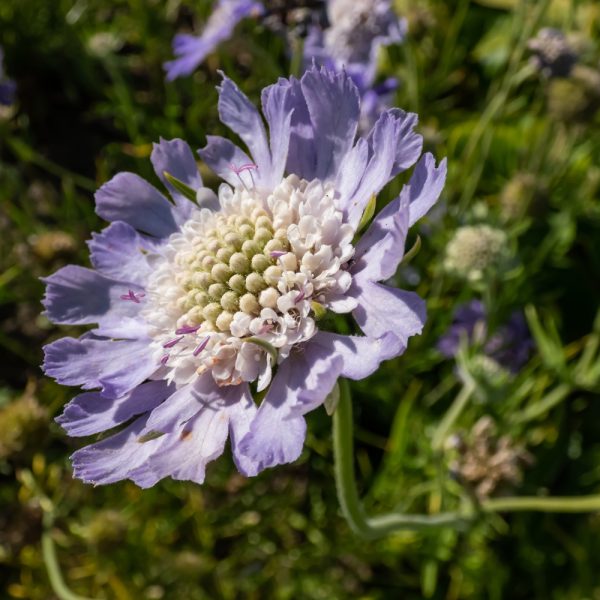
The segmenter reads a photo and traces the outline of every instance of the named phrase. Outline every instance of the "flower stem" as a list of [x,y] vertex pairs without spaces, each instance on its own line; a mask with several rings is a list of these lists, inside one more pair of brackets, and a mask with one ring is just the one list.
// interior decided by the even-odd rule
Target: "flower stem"
[[385,536],[396,531],[405,530],[422,530],[446,526],[460,527],[471,519],[468,515],[463,516],[456,513],[442,513],[435,515],[407,515],[395,512],[374,517],[367,517],[358,495],[356,484],[354,468],[353,422],[352,407],[348,382],[342,379],[338,382],[340,386],[340,400],[333,417],[333,441],[335,461],[335,474],[337,491],[341,509],[351,528],[356,534],[364,538],[371,539]]
[[534,496],[510,497],[501,497],[487,500],[482,502],[481,506],[484,511],[503,512],[530,511],[544,512],[567,513],[592,512],[600,510],[600,495],[591,495],[589,496],[557,497],[538,497]]
[[42,535],[42,552],[51,586],[56,596],[62,600],[91,600],[88,598],[82,597],[70,591],[65,582],[62,576],[53,539],[52,539],[50,531],[45,531]]
[[433,435],[432,442],[432,447],[434,451],[440,451],[450,431],[455,423],[466,407],[475,387],[473,383],[467,382],[458,394],[439,424]]
[[[354,467],[353,420],[350,391],[348,381],[339,379],[340,393],[339,402],[333,416],[333,442],[336,486],[341,510],[353,532],[365,539],[373,539],[385,536],[398,531],[419,531],[441,527],[452,527],[459,530],[488,512],[511,512],[526,511],[568,513],[579,513],[600,511],[600,495],[564,497],[542,497],[530,496],[497,498],[485,500],[476,506],[471,506],[463,512],[411,515],[395,512],[369,517],[366,513],[358,495]],[[464,407],[472,391],[472,386],[467,385],[457,397],[447,416],[446,424],[442,423],[436,433],[446,432],[455,420],[450,418],[450,412],[456,417]]]

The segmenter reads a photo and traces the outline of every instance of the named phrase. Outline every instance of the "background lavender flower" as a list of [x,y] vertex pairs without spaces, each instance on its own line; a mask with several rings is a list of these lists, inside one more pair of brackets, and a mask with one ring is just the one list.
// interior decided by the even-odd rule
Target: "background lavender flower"
[[0,46],[0,104],[8,106],[14,102],[14,100],[16,89],[16,83],[5,76],[3,63],[4,61],[4,52]]
[[180,34],[176,35],[173,41],[173,51],[177,58],[172,61],[167,62],[164,66],[167,72],[167,79],[171,80],[191,74],[219,44],[230,37],[237,24],[248,16],[261,14],[264,9],[262,2],[254,0],[219,0],[200,35]]
[[[73,454],[75,476],[97,484],[129,479],[147,488],[166,476],[203,483],[206,465],[221,454],[229,437],[237,469],[248,477],[274,465],[296,461],[302,449],[307,426],[303,415],[321,405],[340,376],[359,380],[373,373],[381,362],[404,352],[410,336],[421,333],[425,317],[424,302],[415,294],[383,285],[395,272],[403,256],[407,229],[436,203],[445,182],[446,164],[427,154],[421,157],[422,137],[414,132],[417,116],[395,109],[384,112],[366,138],[355,139],[361,113],[358,91],[347,74],[312,68],[300,79],[282,79],[262,92],[269,137],[260,113],[226,76],[219,90],[219,118],[246,143],[250,155],[225,138],[210,135],[199,156],[224,181],[217,195],[204,187],[189,146],[180,140],[160,141],[150,155],[155,171],[170,193],[173,203],[137,175],[121,172],[96,192],[96,212],[112,224],[89,242],[94,270],[69,265],[46,279],[45,314],[56,323],[98,325],[79,339],[63,338],[45,347],[44,371],[64,385],[80,385],[86,392],[71,400],[58,420],[71,435],[91,435],[131,422],[115,434]],[[399,195],[377,215],[356,245],[352,243],[368,202],[393,178],[416,163],[414,173]],[[364,336],[349,336],[321,330],[315,319],[324,311],[352,315]],[[267,394],[257,408],[248,385],[252,383]]]
[[524,317],[521,312],[515,311],[506,322],[489,335],[485,307],[479,300],[474,300],[466,304],[459,306],[455,312],[452,324],[448,330],[438,341],[437,348],[447,358],[455,357],[464,338],[469,343],[476,341],[483,344],[483,352],[502,366],[514,372],[519,371],[529,358],[533,347],[533,343]]
[[578,59],[578,55],[561,30],[552,28],[543,28],[538,33],[536,37],[528,41],[527,46],[533,53],[531,60],[533,64],[545,77],[550,78],[558,77],[563,78],[569,76],[573,67],[577,64]]
[[327,4],[328,28],[312,27],[304,45],[305,63],[310,64],[314,59],[317,63],[334,70],[346,70],[356,85],[361,96],[361,130],[366,132],[371,128],[380,114],[389,106],[394,92],[398,86],[398,81],[394,78],[389,78],[380,84],[376,83],[378,53],[381,47],[402,42],[406,33],[406,21],[398,17],[389,0],[330,0]]

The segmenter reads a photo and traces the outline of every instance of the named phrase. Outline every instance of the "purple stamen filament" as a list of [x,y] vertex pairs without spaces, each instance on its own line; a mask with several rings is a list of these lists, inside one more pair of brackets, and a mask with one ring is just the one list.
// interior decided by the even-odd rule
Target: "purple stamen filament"
[[195,349],[193,352],[193,356],[198,356],[206,347],[209,341],[210,337],[211,336],[207,336]]
[[271,257],[275,259],[277,259],[286,254],[288,253],[284,251],[272,251],[270,254]]
[[255,186],[254,179],[252,173],[253,170],[258,170],[257,164],[250,163],[237,167],[233,164],[230,164],[229,167],[237,176],[240,181],[246,190],[249,191],[245,184],[240,174],[245,171],[249,171],[253,187]]
[[166,365],[166,364],[168,360],[169,356],[167,353],[165,356],[164,354],[160,361],[161,366],[162,365]]
[[128,294],[122,295],[121,294],[120,299],[128,301],[132,301],[139,304],[140,303],[140,299],[144,297],[146,295],[145,294],[141,292],[136,295],[134,291],[130,289],[129,291],[128,289]]
[[198,324],[198,326],[194,326],[184,325],[175,331],[176,335],[187,334],[189,334],[197,332],[200,327]]
[[302,301],[305,297],[305,289],[303,288],[295,299],[295,304],[297,304]]

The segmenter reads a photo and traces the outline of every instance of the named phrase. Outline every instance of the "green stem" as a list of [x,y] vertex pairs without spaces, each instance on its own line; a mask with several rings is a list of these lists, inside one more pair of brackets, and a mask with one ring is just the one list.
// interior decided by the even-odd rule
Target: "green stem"
[[532,496],[496,498],[487,500],[482,502],[481,506],[484,511],[491,512],[506,512],[529,511],[561,513],[570,513],[593,512],[600,510],[600,495],[591,495],[589,496],[555,497],[540,497]]
[[[481,516],[481,513],[530,511],[564,513],[579,513],[600,511],[600,495],[564,497],[511,497],[488,499],[462,513],[449,513],[410,515],[396,512],[370,517],[366,513],[358,495],[354,467],[353,421],[351,400],[348,382],[340,378],[340,398],[333,417],[333,442],[336,486],[342,513],[347,520],[351,529],[358,535],[366,539],[373,539],[385,536],[398,531],[420,531],[442,527],[462,528]],[[458,396],[454,406],[466,403],[473,387],[466,385]],[[71,596],[67,597],[61,596],[61,600],[80,600]]]
[[475,387],[471,382],[467,382],[463,387],[442,419],[433,435],[432,442],[432,447],[434,451],[440,451],[450,431],[455,423],[466,407],[470,398],[474,391]]
[[372,539],[385,536],[399,530],[423,530],[446,526],[461,526],[469,520],[469,516],[462,516],[455,513],[443,513],[435,515],[407,515],[400,513],[392,513],[371,517],[367,516],[358,495],[356,484],[354,466],[353,424],[352,407],[348,383],[343,378],[340,382],[340,399],[336,410],[333,416],[333,441],[335,461],[335,474],[337,491],[341,509],[351,528],[358,535],[367,539]]
[[53,540],[49,531],[45,531],[42,535],[42,552],[47,571],[51,586],[57,597],[61,600],[91,600],[91,599],[80,596],[70,591],[62,576]]

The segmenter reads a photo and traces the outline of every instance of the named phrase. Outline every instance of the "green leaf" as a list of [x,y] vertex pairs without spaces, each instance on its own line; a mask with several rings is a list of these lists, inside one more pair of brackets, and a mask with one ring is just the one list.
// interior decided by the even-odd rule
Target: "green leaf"
[[406,252],[402,260],[402,265],[408,264],[417,254],[420,250],[421,246],[421,239],[418,234],[416,240],[413,245],[408,252]]
[[278,357],[278,352],[274,346],[262,339],[254,337],[250,337],[248,338],[244,338],[242,341],[255,344],[265,350],[272,358],[275,365]]
[[179,192],[187,198],[193,202],[196,202],[196,191],[191,188],[181,181],[166,171],[162,173],[169,183]]
[[315,316],[315,320],[319,320],[326,316],[327,311],[325,307],[321,304],[320,303],[315,301],[311,301],[311,308]]
[[335,386],[325,400],[324,405],[326,411],[329,416],[333,415],[336,409],[340,399],[340,393],[339,384],[336,382]]
[[368,224],[372,218],[374,214],[376,206],[376,198],[375,194],[372,194],[366,206],[356,231],[358,233],[362,231]]
[[151,441],[165,435],[165,432],[157,431],[151,431],[137,438],[138,443],[145,443],[149,441]]

